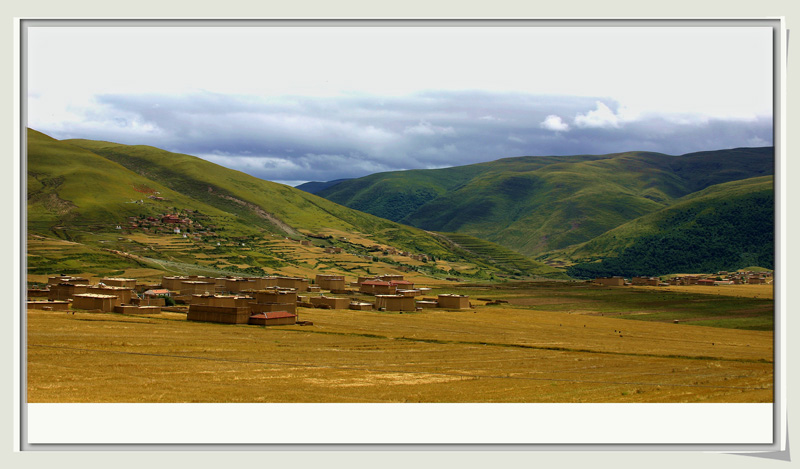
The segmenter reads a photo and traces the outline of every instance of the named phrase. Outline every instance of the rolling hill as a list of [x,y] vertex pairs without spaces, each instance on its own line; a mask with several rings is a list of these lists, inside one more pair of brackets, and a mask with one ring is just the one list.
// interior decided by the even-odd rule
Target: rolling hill
[[319,192],[320,196],[353,208],[426,230],[462,233],[499,244],[522,254],[533,257],[588,241],[624,223],[667,207],[679,198],[716,184],[774,174],[773,149],[768,147],[723,150],[675,156],[649,152],[632,152],[602,155],[555,156],[507,158],[491,162],[450,168],[381,173],[341,182]]
[[[267,243],[265,239],[314,240],[317,246],[342,246],[363,257],[371,257],[367,245],[383,245],[469,266],[464,272],[480,272],[483,276],[507,271],[473,253],[454,249],[451,244],[432,234],[345,207],[295,188],[262,180],[194,157],[145,146],[134,146],[87,140],[56,140],[29,128],[28,135],[28,234],[59,238],[84,245],[89,249],[129,250],[145,243],[139,238],[149,235],[146,248],[152,265],[163,266],[166,261],[184,264],[193,263],[192,251],[201,259],[225,251],[228,268],[275,268],[298,262],[287,257],[285,246]],[[143,220],[160,218],[167,214],[179,214],[194,221],[191,238],[197,242],[180,247],[174,242],[153,242],[154,233],[143,231]],[[540,269],[536,272],[564,277],[562,272],[531,260]],[[249,253],[242,254],[232,247],[246,245]],[[384,262],[399,265],[397,260],[385,258]],[[432,273],[438,267],[425,266]],[[137,257],[139,265],[146,258]],[[122,233],[136,236],[113,236]],[[362,239],[360,245],[352,239]]]
[[774,190],[772,177],[764,176],[714,185],[696,193],[683,197],[670,206],[622,225],[587,242],[543,257],[564,259],[574,264],[567,270],[571,276],[582,278],[613,275],[632,276],[650,276],[681,272],[693,273],[735,270],[758,264],[770,270],[774,268]]

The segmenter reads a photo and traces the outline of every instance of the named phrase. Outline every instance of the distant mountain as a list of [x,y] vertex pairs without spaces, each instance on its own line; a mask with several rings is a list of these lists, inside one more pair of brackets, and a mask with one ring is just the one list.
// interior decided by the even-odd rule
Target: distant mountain
[[[149,217],[158,219],[167,214],[180,214],[194,219],[204,232],[213,231],[218,238],[248,246],[242,253],[228,252],[228,264],[276,266],[286,264],[281,252],[267,246],[263,240],[276,237],[350,246],[366,257],[376,256],[366,248],[349,244],[348,238],[359,238],[436,259],[463,263],[464,271],[483,274],[518,272],[517,268],[498,266],[433,234],[348,208],[301,190],[263,180],[209,162],[194,156],[174,153],[148,146],[135,146],[79,139],[59,141],[29,128],[27,136],[28,199],[27,216],[29,234],[60,238],[86,244],[85,251],[97,255],[93,248],[111,248],[118,244],[141,250],[136,238],[109,236],[102,233],[119,233]],[[217,252],[226,248],[207,241],[189,248],[192,252],[180,252],[166,241],[163,250],[146,255],[177,262],[193,262],[195,258],[210,259],[204,251]],[[563,272],[530,259],[538,274],[564,277]],[[319,263],[312,258],[298,261],[298,268],[308,269]],[[397,262],[387,257],[382,262]],[[138,227],[131,233],[142,233]],[[437,268],[432,263],[427,270]]]
[[565,259],[574,263],[567,271],[571,276],[582,278],[617,275],[628,276],[648,276],[675,273],[693,273],[727,271],[758,265],[770,269],[774,269],[774,187],[771,175],[715,185],[681,198],[670,206],[622,225],[587,242],[549,255],[545,257]]
[[321,191],[337,184],[341,182],[349,180],[348,178],[344,178],[325,182],[320,182],[314,181],[308,182],[295,186],[295,188],[314,194],[316,194]]
[[388,172],[342,182],[319,192],[320,196],[349,207],[426,230],[466,234],[502,245],[525,255],[536,257],[548,252],[586,242],[624,223],[670,206],[677,199],[715,184],[774,174],[773,147],[710,151],[677,156],[648,152],[632,152],[602,155],[552,156],[507,158],[487,163],[441,169]]

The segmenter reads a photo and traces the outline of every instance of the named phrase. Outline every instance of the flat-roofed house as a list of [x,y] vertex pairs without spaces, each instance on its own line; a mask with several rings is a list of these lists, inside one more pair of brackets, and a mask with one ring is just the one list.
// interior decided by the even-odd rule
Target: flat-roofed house
[[416,303],[414,298],[400,295],[383,295],[379,294],[375,296],[376,300],[375,307],[378,309],[383,309],[387,311],[416,311]]
[[345,277],[341,275],[317,274],[315,280],[315,282],[321,289],[331,291],[344,291],[346,287]]
[[78,294],[83,294],[87,293],[88,285],[82,284],[60,283],[50,285],[50,287],[47,298],[50,300],[67,300],[72,298]]
[[118,297],[114,295],[97,294],[89,293],[85,293],[81,294],[76,294],[73,298],[72,309],[89,310],[98,310],[104,312],[110,312],[114,311],[114,307],[119,301]]
[[466,309],[470,308],[469,297],[465,295],[445,294],[439,294],[437,300],[439,308],[456,309]]
[[294,289],[298,291],[303,292],[307,291],[309,282],[307,278],[291,277],[276,277],[277,282],[277,286],[281,288],[289,288]]
[[122,287],[130,289],[135,289],[137,285],[137,279],[117,278],[104,278],[99,281],[108,286]]
[[277,311],[285,311],[295,313],[297,305],[297,293],[293,290],[282,290],[276,288],[261,290],[253,293],[254,301],[248,303],[252,313],[270,312]]
[[327,307],[331,309],[349,309],[350,299],[348,298],[340,298],[332,297],[320,296],[310,298],[310,302],[316,307]]
[[624,278],[620,277],[599,277],[594,280],[594,283],[597,283],[601,285],[608,286],[623,286],[625,282],[624,283]]
[[172,276],[170,277],[163,277],[161,284],[163,288],[168,290],[175,291],[180,291],[181,282],[190,280],[190,278],[185,276]]
[[224,291],[232,293],[237,293],[242,291],[255,289],[257,282],[252,279],[242,278],[225,278],[225,284]]
[[297,316],[296,315],[286,311],[275,311],[273,312],[263,312],[254,314],[249,317],[248,324],[255,325],[271,326],[278,325],[292,325],[296,323]]
[[187,320],[191,321],[220,323],[231,324],[244,324],[248,323],[251,312],[249,307],[235,307],[216,306],[197,304],[190,304],[187,316]]
[[387,281],[372,280],[368,280],[360,283],[360,292],[363,293],[377,295],[392,295],[396,294],[397,286]]
[[185,280],[181,282],[179,290],[182,295],[187,295],[209,293],[214,293],[216,284],[214,281],[206,280]]
[[112,286],[105,286],[95,285],[87,288],[87,293],[92,293],[106,295],[113,295],[118,297],[119,301],[114,305],[123,304],[132,304],[133,291],[129,288]]

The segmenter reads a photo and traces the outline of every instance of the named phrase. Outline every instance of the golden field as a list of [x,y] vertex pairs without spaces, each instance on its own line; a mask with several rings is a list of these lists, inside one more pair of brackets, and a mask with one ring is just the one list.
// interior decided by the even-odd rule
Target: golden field
[[[603,297],[614,289],[598,289],[582,299],[567,298],[561,290],[497,292],[487,288],[484,296],[509,298],[510,304],[484,305],[481,294],[472,290],[473,309],[457,311],[433,310],[405,313],[297,308],[301,320],[314,321],[312,326],[272,326],[228,325],[188,322],[180,312],[141,317],[98,313],[29,310],[27,314],[28,402],[568,402],[773,402],[773,332],[678,324],[668,320],[635,320],[601,316]],[[662,304],[652,311],[659,315],[668,309]],[[685,300],[681,297],[672,305],[677,308]],[[582,303],[580,312],[572,308]]]

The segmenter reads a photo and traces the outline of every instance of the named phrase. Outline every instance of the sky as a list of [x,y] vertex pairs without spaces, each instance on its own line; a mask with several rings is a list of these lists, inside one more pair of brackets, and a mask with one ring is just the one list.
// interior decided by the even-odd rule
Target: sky
[[514,156],[596,154],[646,150],[672,154],[740,147],[773,145],[772,29],[765,27],[163,27],[35,27],[27,28],[27,126],[59,139],[83,138],[152,146],[197,157],[265,179],[290,185],[364,176],[376,172],[464,165]]

